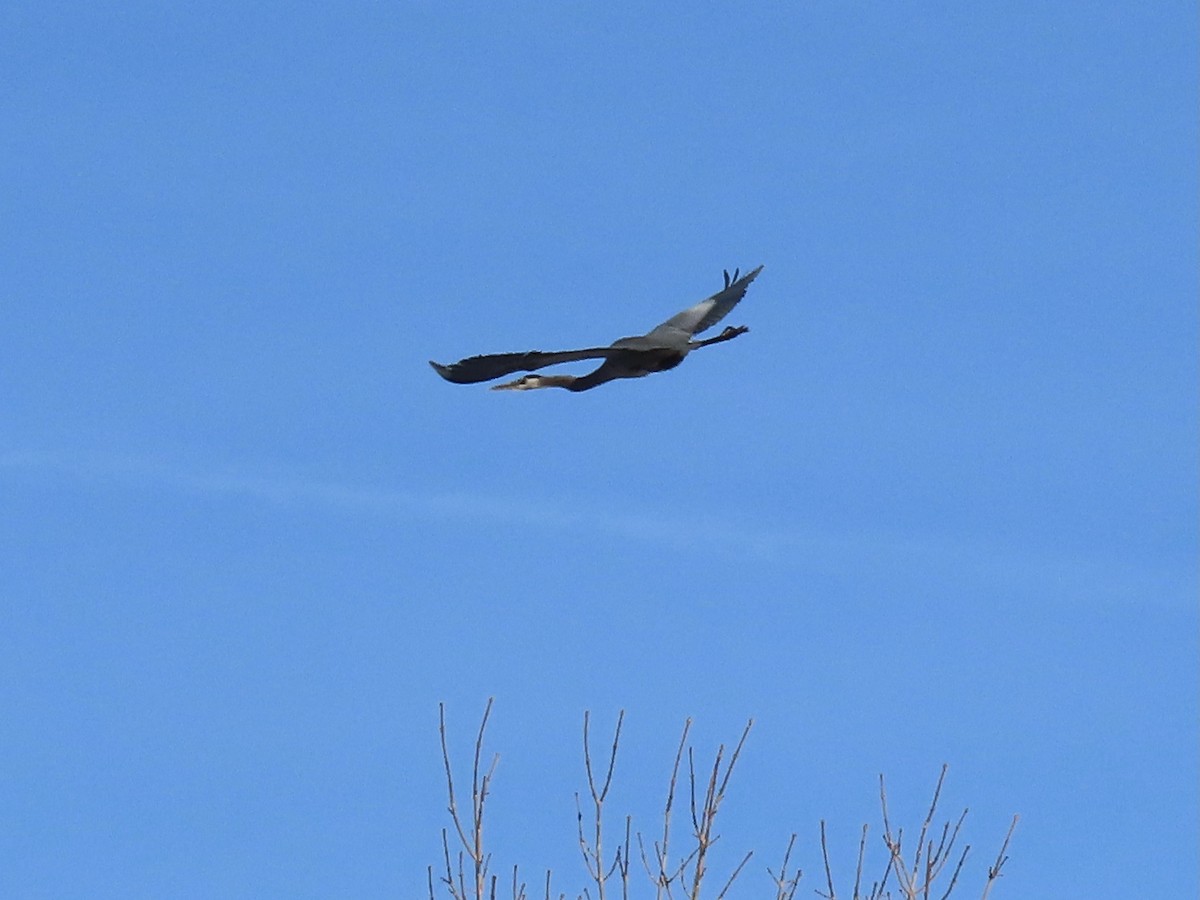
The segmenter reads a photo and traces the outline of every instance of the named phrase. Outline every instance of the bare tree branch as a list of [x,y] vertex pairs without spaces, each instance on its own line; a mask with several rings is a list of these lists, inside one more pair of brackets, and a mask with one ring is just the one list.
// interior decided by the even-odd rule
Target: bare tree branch
[[[695,799],[696,794],[695,771],[692,762],[692,754],[689,748],[689,771],[691,779],[692,814],[695,827],[694,834],[697,849],[692,871],[690,895],[692,900],[699,900],[702,883],[707,871],[707,856],[710,849],[720,837],[713,832],[715,821],[733,770],[753,724],[752,718],[747,724],[722,776],[721,769],[725,746],[719,745],[704,796],[703,805],[697,818]],[[745,863],[744,859],[730,879],[730,885]],[[728,883],[721,892],[722,896],[728,888]]]
[[624,713],[621,709],[618,717],[606,773],[602,785],[598,785],[593,769],[590,750],[590,713],[586,710],[584,715],[583,736],[585,768],[589,791],[594,805],[594,830],[591,844],[584,836],[582,811],[579,807],[579,798],[576,794],[580,844],[589,874],[596,885],[599,900],[604,900],[606,893],[606,883],[609,877],[621,867],[622,856],[619,849],[611,864],[605,864],[603,848],[603,806],[612,782]]
[[[692,720],[686,719],[671,769],[664,809],[661,840],[648,844],[640,832],[636,834],[641,863],[654,888],[655,900],[700,900],[709,874],[711,852],[721,838],[715,823],[754,720],[749,720],[731,754],[719,744],[710,768],[699,769],[697,755],[688,743]],[[879,799],[883,828],[882,841],[888,851],[883,876],[867,890],[864,883],[869,827],[862,827],[856,859],[851,900],[890,900],[894,895],[905,900],[949,900],[959,884],[971,846],[957,850],[968,812],[967,808],[955,819],[938,822],[938,809],[949,766],[942,765],[929,804],[906,859],[903,828],[894,828],[884,776],[879,777]],[[460,808],[449,747],[444,703],[439,705],[439,733],[451,824],[461,849],[452,855],[448,829],[442,829],[442,873],[436,880],[433,866],[426,868],[428,900],[437,900],[435,881],[440,881],[451,900],[498,900],[499,876],[490,873],[491,859],[484,842],[485,809],[500,756],[494,753],[486,766],[483,746],[494,700],[488,698],[474,742],[471,776],[471,808],[469,820]],[[612,787],[624,716],[623,709],[618,715],[606,767],[597,767],[592,758],[590,713],[585,712],[583,726],[584,762],[593,821],[585,824],[580,793],[575,794],[578,842],[591,886],[571,896],[583,900],[616,900],[610,881],[619,877],[621,900],[630,900],[630,873],[633,837],[632,816],[625,816],[625,835],[607,859],[604,847],[604,808]],[[672,824],[685,750],[687,755],[691,838],[682,854],[672,850]],[[790,868],[797,835],[790,835],[779,871],[765,870],[776,888],[775,900],[794,900],[802,874],[800,867]],[[814,891],[826,900],[838,900],[825,820],[820,820],[820,850],[825,876],[824,890]],[[981,900],[988,899],[1008,860],[1007,851],[1019,819],[1014,816],[983,888]],[[714,897],[723,900],[754,855],[751,850],[742,857]],[[529,888],[513,865],[510,884],[503,889],[514,900],[529,900]],[[567,893],[553,894],[551,870],[546,871],[542,900],[567,900]],[[887,884],[894,872],[896,888]]]
[[794,876],[788,877],[788,869],[790,857],[797,837],[796,833],[792,833],[786,848],[783,862],[777,876],[768,866],[767,871],[776,886],[776,900],[792,900],[798,887],[802,872],[798,867]]
[[[449,800],[448,811],[461,843],[472,862],[475,900],[484,900],[490,856],[484,852],[483,832],[484,810],[492,778],[500,756],[495,754],[485,774],[481,774],[481,760],[484,737],[494,698],[488,698],[475,742],[472,776],[472,813],[469,837],[458,810],[446,730],[444,703],[439,703],[439,731]],[[450,867],[448,846],[444,832],[443,839],[448,876],[445,880],[454,900],[467,900],[468,896],[462,870],[462,855],[457,890]],[[495,887],[493,882],[491,892],[494,896]]]
[[678,773],[692,721],[689,717],[685,722],[671,772],[663,816],[663,834],[661,843],[655,841],[655,869],[651,869],[647,862],[639,833],[639,844],[642,848],[642,858],[648,875],[656,888],[656,900],[660,900],[665,895],[671,897],[671,885],[679,873],[668,873],[671,819],[676,791]]

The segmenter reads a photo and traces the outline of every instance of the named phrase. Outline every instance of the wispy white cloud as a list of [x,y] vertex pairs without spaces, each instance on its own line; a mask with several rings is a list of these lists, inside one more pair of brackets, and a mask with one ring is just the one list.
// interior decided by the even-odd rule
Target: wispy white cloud
[[164,458],[25,450],[0,453],[0,479],[25,473],[58,476],[77,483],[236,498],[279,505],[322,508],[343,513],[593,534],[669,551],[683,572],[716,561],[738,561],[788,567],[826,577],[848,571],[885,578],[918,572],[935,581],[963,587],[985,584],[1023,593],[1031,591],[1093,602],[1137,602],[1157,606],[1190,605],[1195,589],[1193,573],[1133,566],[1052,554],[1042,551],[932,535],[840,534],[806,524],[750,524],[734,515],[718,516],[691,510],[682,515],[623,501],[619,512],[586,497],[564,500],[351,484],[289,471],[254,471],[232,466],[202,466]]

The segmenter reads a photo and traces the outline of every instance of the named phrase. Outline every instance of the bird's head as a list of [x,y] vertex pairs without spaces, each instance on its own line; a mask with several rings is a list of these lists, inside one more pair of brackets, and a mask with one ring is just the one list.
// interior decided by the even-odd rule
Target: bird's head
[[570,390],[577,379],[576,376],[566,375],[550,375],[528,374],[514,381],[494,386],[491,390],[529,390],[541,388],[560,387]]
[[536,389],[544,386],[542,382],[542,376],[535,374],[527,374],[513,381],[493,386],[491,390],[527,390]]

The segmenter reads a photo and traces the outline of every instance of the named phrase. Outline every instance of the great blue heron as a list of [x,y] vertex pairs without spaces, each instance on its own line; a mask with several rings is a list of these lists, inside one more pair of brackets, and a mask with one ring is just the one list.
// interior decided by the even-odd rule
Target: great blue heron
[[608,347],[552,352],[535,351],[474,356],[449,365],[429,361],[436,372],[451,383],[465,384],[483,382],[521,371],[529,372],[556,364],[588,359],[604,359],[596,370],[582,376],[532,374],[491,388],[495,390],[527,390],[551,387],[561,387],[574,392],[585,391],[615,379],[640,377],[676,367],[694,349],[730,340],[748,331],[747,326],[727,327],[717,336],[696,342],[693,337],[716,324],[743,298],[750,284],[761,270],[761,265],[744,276],[724,272],[725,287],[718,293],[679,313],[643,336],[621,338]]

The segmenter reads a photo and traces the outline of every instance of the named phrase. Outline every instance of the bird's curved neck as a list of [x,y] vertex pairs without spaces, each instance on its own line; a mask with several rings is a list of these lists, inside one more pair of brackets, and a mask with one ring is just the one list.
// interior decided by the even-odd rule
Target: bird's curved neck
[[577,376],[565,375],[539,375],[536,387],[541,388],[558,387],[570,390],[577,390],[578,388],[573,387],[579,379]]

